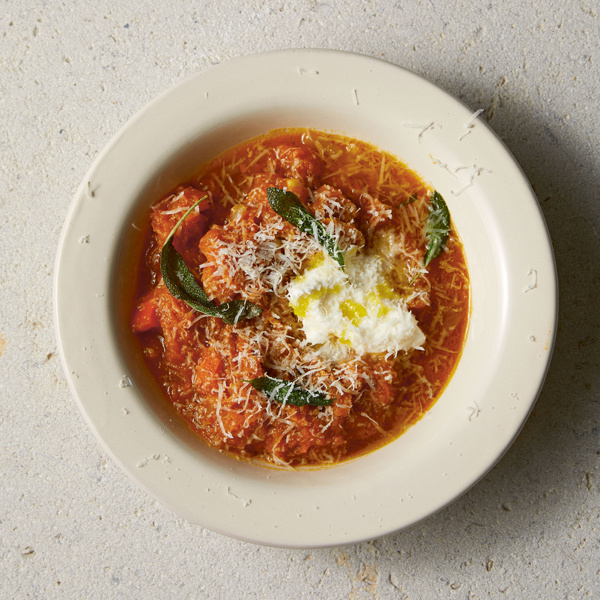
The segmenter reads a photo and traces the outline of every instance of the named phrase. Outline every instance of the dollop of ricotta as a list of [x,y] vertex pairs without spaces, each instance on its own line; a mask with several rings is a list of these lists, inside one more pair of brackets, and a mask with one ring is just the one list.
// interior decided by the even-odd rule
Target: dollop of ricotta
[[350,353],[351,348],[356,354],[381,353],[395,356],[398,352],[422,347],[425,338],[413,314],[407,309],[405,301],[391,286],[385,274],[384,265],[379,255],[364,253],[346,257],[345,273],[327,254],[320,253],[311,260],[303,273],[290,281],[287,290],[288,299],[295,314],[301,322],[308,343],[314,346],[315,352],[327,358],[342,358]]

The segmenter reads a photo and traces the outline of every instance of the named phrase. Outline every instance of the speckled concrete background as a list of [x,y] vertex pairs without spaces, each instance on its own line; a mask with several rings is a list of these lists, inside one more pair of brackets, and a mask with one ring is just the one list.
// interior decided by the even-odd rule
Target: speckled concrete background
[[[2,0],[0,7],[0,354],[0,598],[276,599],[281,598],[417,599],[534,598],[600,598],[599,335],[600,126],[597,113],[600,75],[600,6],[593,0],[564,0],[559,8],[516,0],[478,2],[317,0],[147,1]],[[259,547],[224,538],[178,518],[132,484],[97,444],[71,397],[59,362],[52,322],[52,270],[60,232],[71,198],[93,159],[124,122],[153,97],[187,76],[241,54],[288,47],[323,47],[354,51],[382,58],[418,72],[476,109],[483,108],[485,118],[513,152],[537,192],[554,243],[560,280],[561,306],[557,346],[548,379],[534,412],[508,455],[473,489],[444,511],[406,531],[358,546],[316,551],[292,551]]]

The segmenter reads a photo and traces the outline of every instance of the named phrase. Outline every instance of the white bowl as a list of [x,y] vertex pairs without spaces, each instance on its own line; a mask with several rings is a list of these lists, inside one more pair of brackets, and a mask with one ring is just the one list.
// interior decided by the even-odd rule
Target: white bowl
[[[155,497],[181,515],[215,531],[251,542],[290,547],[318,547],[363,541],[407,527],[447,505],[480,479],[501,457],[520,430],[537,397],[550,360],[557,318],[557,284],[552,250],[539,205],[517,163],[491,130],[466,107],[424,79],[389,63],[355,54],[317,50],[290,50],[243,57],[205,71],[160,96],[127,123],[95,161],[78,190],[68,214],[60,243],[55,279],[55,314],[62,359],[72,390],[92,430],[123,469]],[[198,165],[239,142],[278,127],[309,127],[340,132],[369,142],[400,157],[445,197],[465,248],[472,282],[472,317],[463,355],[451,383],[427,415],[399,439],[360,459],[331,468],[294,471],[267,469],[226,457],[198,440],[170,407],[146,368],[128,324],[136,266],[130,257],[140,254],[148,206],[190,175]]]

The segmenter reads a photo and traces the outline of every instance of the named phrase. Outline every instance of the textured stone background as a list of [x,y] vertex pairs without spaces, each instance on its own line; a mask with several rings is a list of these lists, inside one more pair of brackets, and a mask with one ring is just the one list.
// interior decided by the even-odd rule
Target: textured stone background
[[[593,0],[564,0],[557,9],[551,3],[491,0],[484,2],[316,0],[148,1],[0,0],[0,598],[276,599],[281,598],[418,599],[533,598],[554,599],[600,597],[599,328],[600,126],[597,115],[600,74],[600,6]],[[484,115],[519,161],[537,193],[552,236],[560,278],[561,308],[557,345],[548,379],[531,418],[507,455],[477,486],[442,512],[404,532],[356,546],[314,551],[294,551],[257,547],[211,533],[176,516],[131,483],[97,444],[71,397],[58,358],[52,320],[52,272],[59,235],[70,200],[93,159],[125,121],[152,98],[185,77],[238,55],[289,47],[323,47],[354,51],[382,58],[422,74]]]

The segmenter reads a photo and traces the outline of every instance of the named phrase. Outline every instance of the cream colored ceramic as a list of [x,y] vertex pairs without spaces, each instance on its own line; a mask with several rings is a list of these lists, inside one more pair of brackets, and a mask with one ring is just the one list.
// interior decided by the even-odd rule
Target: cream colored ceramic
[[[181,515],[215,531],[244,540],[277,546],[314,547],[348,543],[370,539],[408,526],[442,508],[474,484],[495,464],[518,434],[539,392],[549,363],[556,328],[557,286],[552,250],[538,203],[515,160],[486,124],[461,103],[413,73],[372,58],[334,51],[296,50],[248,56],[219,65],[184,82],[154,101],[128,122],[96,160],[78,190],[67,217],[58,254],[55,284],[56,323],[64,366],[74,394],[92,430],[123,469],[155,497]],[[169,408],[148,373],[128,327],[130,301],[136,269],[129,256],[139,253],[147,206],[191,174],[199,164],[235,144],[275,127],[323,128],[361,138],[399,156],[444,196],[465,246],[472,280],[472,317],[465,351],[452,381],[433,409],[403,437],[366,457],[330,469],[295,471],[267,469],[225,457],[197,440]]]

